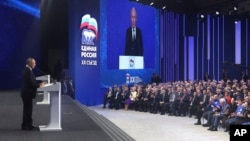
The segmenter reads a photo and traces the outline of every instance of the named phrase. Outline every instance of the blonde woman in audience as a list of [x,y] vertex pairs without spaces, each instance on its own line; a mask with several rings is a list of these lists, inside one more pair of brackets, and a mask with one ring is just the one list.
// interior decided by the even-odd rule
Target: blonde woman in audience
[[137,94],[136,87],[134,86],[130,88],[130,99],[133,103],[134,102],[137,96]]
[[[136,86],[132,86],[131,88],[130,86],[130,95],[129,96],[130,102],[128,106],[129,106],[130,106],[131,110],[132,109],[134,108],[134,104],[137,97],[137,95]],[[130,108],[128,107],[126,107],[128,108]]]
[[140,110],[138,111],[141,111],[141,105],[143,98],[142,100],[143,96],[143,93],[142,86],[137,86],[136,92],[137,90],[137,92],[134,104],[133,107],[134,105],[134,110],[136,111]]

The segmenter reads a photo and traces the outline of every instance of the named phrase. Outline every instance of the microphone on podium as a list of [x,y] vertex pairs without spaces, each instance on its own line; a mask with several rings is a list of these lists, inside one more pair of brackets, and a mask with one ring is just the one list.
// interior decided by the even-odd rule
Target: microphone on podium
[[47,73],[46,72],[41,70],[42,69],[37,68],[35,69],[43,76],[37,77],[37,80],[42,80],[42,81],[47,83],[51,83],[52,80],[50,80],[54,78],[50,78],[52,77]]
[[38,68],[36,68],[37,71],[43,75],[47,75],[49,74],[45,72]]

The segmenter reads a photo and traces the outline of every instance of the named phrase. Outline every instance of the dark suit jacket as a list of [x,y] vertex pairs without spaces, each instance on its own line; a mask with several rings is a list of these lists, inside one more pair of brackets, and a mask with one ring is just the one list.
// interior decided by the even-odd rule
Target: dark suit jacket
[[[143,46],[142,35],[141,31],[137,26],[136,29],[136,37],[135,41],[133,41],[132,36],[132,27],[129,27],[126,32],[126,40],[125,51],[125,55],[130,56],[143,56]],[[132,50],[132,48],[135,48],[135,50]]]
[[21,94],[22,98],[32,99],[36,97],[37,89],[38,87],[39,89],[39,83],[37,82],[33,73],[32,70],[31,70],[27,67],[25,67],[25,68],[22,75],[23,78]]
[[[210,95],[206,94],[207,95],[203,95],[203,100],[202,101],[204,102],[202,106],[203,107],[204,107],[209,104],[210,99]],[[204,99],[205,96],[205,101],[203,101]]]
[[158,103],[159,102],[169,103],[169,97],[167,93],[166,93],[164,97],[163,94],[161,94],[157,95],[157,99],[156,97]]

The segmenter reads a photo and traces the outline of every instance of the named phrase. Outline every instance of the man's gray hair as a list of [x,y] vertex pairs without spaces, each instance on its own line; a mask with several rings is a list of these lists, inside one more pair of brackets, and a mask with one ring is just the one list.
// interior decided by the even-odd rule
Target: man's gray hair
[[35,59],[31,57],[30,57],[26,60],[26,64],[29,65],[32,61],[33,60]]

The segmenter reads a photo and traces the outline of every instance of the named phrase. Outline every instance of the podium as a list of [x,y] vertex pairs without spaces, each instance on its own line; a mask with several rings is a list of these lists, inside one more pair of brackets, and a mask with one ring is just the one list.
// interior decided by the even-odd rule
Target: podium
[[[36,103],[40,105],[41,104],[45,104],[46,105],[50,104],[50,96],[49,92],[41,93],[38,92],[38,94],[42,94],[43,96],[43,100],[39,102]],[[48,84],[50,84],[50,75],[44,75],[42,76],[36,77],[36,80],[40,80]]]
[[40,80],[45,82],[49,84],[50,82],[50,75],[45,75],[37,77],[36,76],[36,80]]
[[60,131],[62,130],[61,125],[61,83],[59,82],[47,84],[44,86],[37,89],[39,91],[43,91],[44,93],[48,92],[50,97],[50,120],[48,124],[48,125],[39,125],[40,131]]

